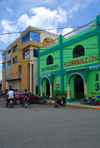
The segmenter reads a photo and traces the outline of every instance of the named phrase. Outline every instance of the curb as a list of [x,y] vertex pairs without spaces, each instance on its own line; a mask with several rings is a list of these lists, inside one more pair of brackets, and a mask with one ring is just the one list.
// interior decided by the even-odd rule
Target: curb
[[[66,106],[77,107],[90,109],[100,110],[100,107],[87,106],[83,106],[79,105],[67,104],[66,102]],[[51,101],[52,102],[48,102],[48,103],[53,104],[55,103]]]
[[91,109],[100,110],[100,108],[93,107],[85,106],[76,105],[66,104],[66,106],[78,107],[83,108]]

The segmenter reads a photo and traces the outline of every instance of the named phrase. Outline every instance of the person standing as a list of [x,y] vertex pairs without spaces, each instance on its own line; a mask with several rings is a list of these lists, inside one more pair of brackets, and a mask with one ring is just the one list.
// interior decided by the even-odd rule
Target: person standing
[[25,102],[25,99],[29,105],[29,91],[28,93],[27,89],[25,89],[24,100],[23,98],[22,106],[19,107],[23,107],[23,106]]

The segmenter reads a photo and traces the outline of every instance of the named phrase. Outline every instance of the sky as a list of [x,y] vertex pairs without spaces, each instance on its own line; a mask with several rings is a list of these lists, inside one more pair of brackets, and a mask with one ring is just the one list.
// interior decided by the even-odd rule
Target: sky
[[[100,14],[100,0],[0,0],[0,53],[1,53],[5,50],[7,46],[11,44],[20,34],[14,32],[21,32],[25,30],[28,26],[31,26],[36,27],[41,29],[45,29],[48,31],[58,34],[65,34],[73,30],[94,20],[95,20],[97,15]],[[0,81],[2,78],[2,54],[0,54]],[[46,29],[51,29],[49,30]]]

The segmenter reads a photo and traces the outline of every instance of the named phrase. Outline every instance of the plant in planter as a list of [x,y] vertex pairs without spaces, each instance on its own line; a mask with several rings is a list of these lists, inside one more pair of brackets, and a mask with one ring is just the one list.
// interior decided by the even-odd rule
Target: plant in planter
[[52,95],[53,98],[60,97],[61,97],[61,90],[55,90],[53,93],[53,97]]
[[64,93],[63,91],[61,95],[67,97],[67,92],[65,90]]

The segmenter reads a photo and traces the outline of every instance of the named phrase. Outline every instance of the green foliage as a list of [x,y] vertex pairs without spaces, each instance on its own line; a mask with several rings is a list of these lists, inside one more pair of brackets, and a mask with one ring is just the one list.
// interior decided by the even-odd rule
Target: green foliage
[[53,98],[60,97],[61,97],[61,90],[57,90],[53,91]]
[[[41,94],[41,92],[40,92],[36,95],[40,96]],[[43,97],[44,96],[44,92],[42,92]]]
[[5,92],[8,92],[8,89],[5,89]]
[[68,97],[67,96],[67,92],[65,90],[63,93],[62,91],[62,96]]

